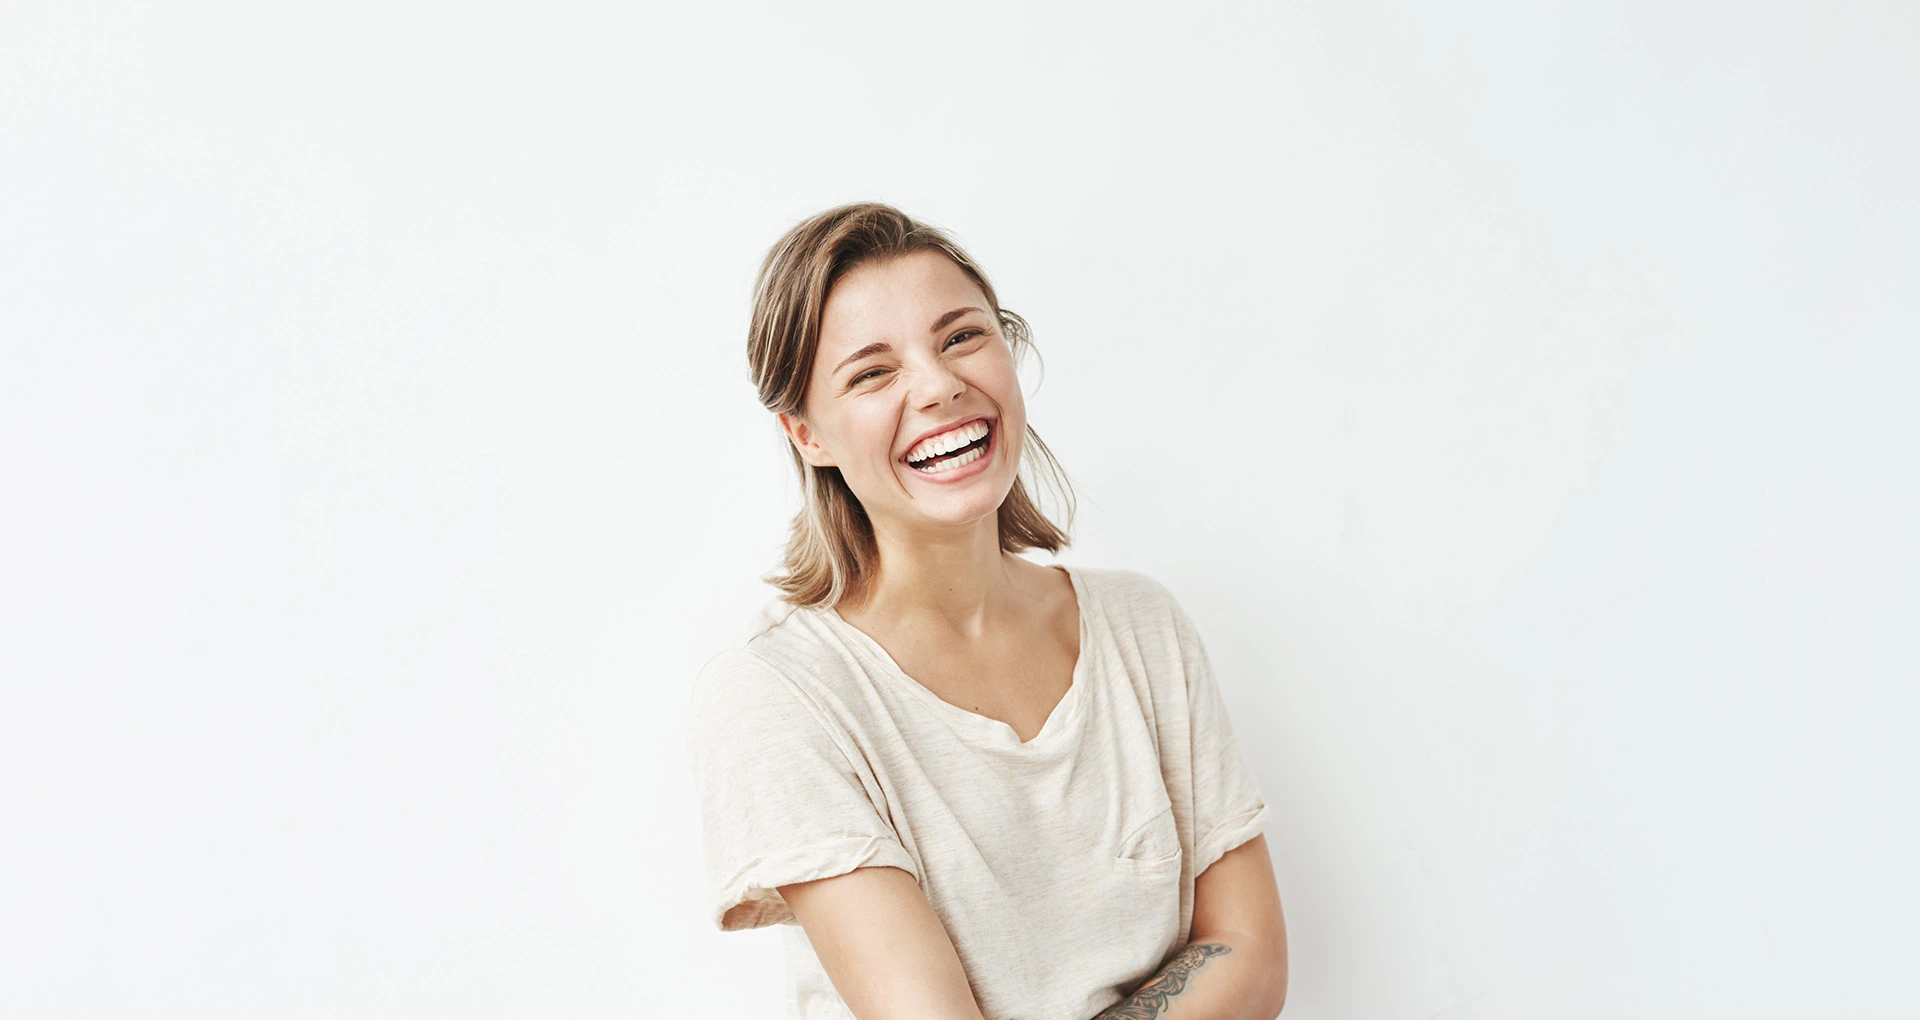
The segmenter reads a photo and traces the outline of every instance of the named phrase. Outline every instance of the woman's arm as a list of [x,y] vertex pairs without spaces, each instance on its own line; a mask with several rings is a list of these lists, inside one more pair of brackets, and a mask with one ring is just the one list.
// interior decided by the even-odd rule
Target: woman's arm
[[1196,879],[1195,908],[1189,944],[1170,958],[1160,972],[1125,999],[1098,1014],[1093,1020],[1272,1020],[1280,1014],[1287,992],[1287,954],[1284,921],[1264,835],[1259,835],[1225,854]]
[[[953,944],[918,884],[909,873],[892,867],[864,867],[840,876],[779,887],[837,991],[860,1020],[984,1020]],[[1196,879],[1194,916],[1189,944],[1130,996],[1099,1014],[1094,1020],[1272,1020],[1280,1013],[1287,991],[1286,929],[1263,834],[1224,855]]]
[[836,991],[860,1020],[984,1020],[955,949],[942,923],[912,875],[894,867],[862,867],[838,876],[777,888],[797,918]]

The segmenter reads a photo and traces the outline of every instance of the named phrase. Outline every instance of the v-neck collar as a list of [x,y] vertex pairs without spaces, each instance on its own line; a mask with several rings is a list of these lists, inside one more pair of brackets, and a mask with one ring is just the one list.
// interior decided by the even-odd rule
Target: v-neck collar
[[1032,739],[1022,742],[1010,724],[950,703],[908,675],[876,640],[844,619],[832,606],[818,610],[832,625],[881,666],[881,673],[931,704],[932,708],[987,745],[1026,755],[1038,754],[1061,742],[1062,734],[1069,731],[1084,701],[1092,649],[1090,592],[1080,572],[1065,564],[1056,564],[1069,578],[1075,593],[1079,632],[1079,647],[1069,686]]

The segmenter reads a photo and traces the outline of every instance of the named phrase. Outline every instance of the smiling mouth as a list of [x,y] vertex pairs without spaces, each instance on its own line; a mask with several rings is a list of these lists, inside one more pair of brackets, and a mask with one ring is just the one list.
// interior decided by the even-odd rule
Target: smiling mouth
[[988,420],[986,433],[980,438],[954,450],[922,461],[908,462],[911,468],[920,473],[935,474],[961,467],[983,456],[993,437],[997,423]]

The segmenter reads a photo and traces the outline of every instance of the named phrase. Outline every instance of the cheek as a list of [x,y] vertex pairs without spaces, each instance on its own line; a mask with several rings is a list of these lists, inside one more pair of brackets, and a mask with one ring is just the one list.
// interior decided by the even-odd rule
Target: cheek
[[1003,375],[997,376],[988,393],[1001,410],[1003,419],[1013,424],[1023,424],[1025,417],[1024,395],[1017,374],[1010,370]]
[[987,351],[982,351],[977,370],[973,374],[974,384],[997,399],[1018,401],[1021,396],[1017,371],[1013,358],[1005,343],[1001,342]]
[[843,437],[848,449],[860,460],[886,461],[890,459],[896,436],[898,415],[890,410],[877,407],[850,418],[846,423],[846,430]]

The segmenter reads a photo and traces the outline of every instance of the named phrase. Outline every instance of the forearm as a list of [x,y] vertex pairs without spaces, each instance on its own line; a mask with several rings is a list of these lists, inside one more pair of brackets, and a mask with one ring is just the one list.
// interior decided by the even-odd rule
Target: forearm
[[1197,939],[1174,954],[1157,974],[1126,998],[1099,1013],[1093,1020],[1272,1020],[1277,1016],[1284,993],[1284,973],[1275,965],[1270,948],[1246,936],[1227,933]]

